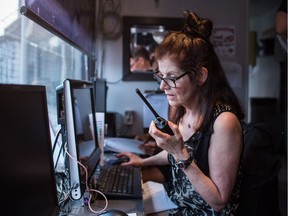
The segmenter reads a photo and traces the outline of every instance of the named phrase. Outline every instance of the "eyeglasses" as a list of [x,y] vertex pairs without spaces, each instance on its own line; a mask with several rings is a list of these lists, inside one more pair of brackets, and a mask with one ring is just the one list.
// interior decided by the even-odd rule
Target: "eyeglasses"
[[176,81],[183,77],[184,76],[190,73],[191,72],[186,72],[181,75],[177,77],[169,77],[165,78],[161,77],[158,75],[157,74],[159,71],[155,72],[153,75],[156,80],[160,85],[162,80],[163,82],[164,80],[164,83],[168,85],[168,86],[172,88],[176,88]]

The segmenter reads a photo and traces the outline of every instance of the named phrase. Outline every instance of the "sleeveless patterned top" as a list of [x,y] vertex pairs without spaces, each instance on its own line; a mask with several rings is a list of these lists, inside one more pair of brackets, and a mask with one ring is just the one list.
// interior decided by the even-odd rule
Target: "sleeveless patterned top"
[[[241,166],[240,166],[237,179],[232,193],[229,201],[226,207],[220,211],[215,211],[195,190],[195,189],[186,176],[183,171],[176,166],[175,161],[172,155],[168,154],[168,159],[171,165],[172,178],[164,185],[168,195],[175,204],[179,206],[179,208],[170,210],[168,215],[184,216],[182,215],[189,216],[231,216],[236,215],[236,211],[239,203],[239,195],[242,172]],[[198,132],[194,133],[185,143],[187,148],[193,151],[194,157],[194,161],[202,171],[205,175],[209,177],[208,150],[210,143],[210,139],[213,132],[213,125],[216,118],[223,112],[233,112],[230,106],[224,105],[217,105],[214,110],[213,115],[213,119],[209,128],[210,129],[203,133]]]

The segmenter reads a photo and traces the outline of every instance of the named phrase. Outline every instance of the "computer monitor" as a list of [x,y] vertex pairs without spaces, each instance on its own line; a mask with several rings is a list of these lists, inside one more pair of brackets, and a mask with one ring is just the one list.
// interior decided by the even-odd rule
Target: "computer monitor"
[[[68,157],[69,163],[69,168],[71,192],[71,196],[75,201],[81,198],[86,188],[86,173],[82,166],[77,163],[78,160],[88,171],[88,182],[93,172],[100,159],[101,151],[98,143],[95,111],[93,83],[91,82],[79,80],[66,79],[61,86],[57,87],[56,92],[57,92],[58,114],[58,121],[64,129],[64,134],[63,136],[66,140],[69,154],[74,158]],[[92,115],[92,118],[88,118]]]
[[49,125],[45,86],[22,85],[0,84],[0,126],[1,132],[0,141],[1,155],[0,170],[1,176],[0,180],[1,188],[1,192],[0,211],[2,215],[58,215],[59,211],[53,161],[52,152],[52,148]]

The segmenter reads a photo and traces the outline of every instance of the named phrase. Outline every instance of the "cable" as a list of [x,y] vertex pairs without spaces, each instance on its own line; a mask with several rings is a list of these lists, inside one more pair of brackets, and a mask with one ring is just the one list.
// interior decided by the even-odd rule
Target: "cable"
[[[86,179],[85,185],[86,183],[86,188],[85,192],[87,192],[91,195],[89,195],[88,206],[91,212],[98,214],[101,213],[106,210],[108,206],[108,202],[107,198],[101,191],[94,189],[90,189],[88,185],[88,172],[85,166],[83,165],[68,152],[66,148],[65,151],[65,153],[72,159],[78,163],[85,171],[85,177],[86,175],[85,181]],[[105,201],[105,206],[102,210],[98,211],[93,210],[91,206],[91,202],[92,194],[91,192],[95,192],[100,194],[104,197]]]
[[[54,141],[52,152],[53,156],[55,151],[56,145],[56,144],[61,133],[61,130],[63,129],[60,128],[57,133],[55,138]],[[62,152],[63,146],[63,141],[60,147],[60,149],[58,153],[56,161],[54,167],[55,170],[57,167],[61,152]]]
[[[61,153],[64,147],[64,144],[63,141],[60,147],[60,150],[59,150],[58,154],[54,167],[55,170],[57,167],[60,156]],[[60,133],[62,129],[61,130],[61,127],[57,133],[55,140],[54,139],[53,153],[54,155],[54,152],[57,140],[58,140],[59,136],[61,133]]]
[[[69,174],[67,169],[63,170],[65,171],[55,173],[56,181],[57,193],[59,208],[61,215],[67,215],[71,210],[71,206],[69,205],[70,197],[71,190],[69,182]],[[67,142],[66,142],[63,147],[63,148],[67,149]],[[64,151],[63,151],[64,153],[66,152]],[[65,155],[66,157],[66,154]]]
[[54,155],[55,147],[56,149],[56,144],[60,134],[61,130],[61,127],[58,131],[54,140],[52,152]]

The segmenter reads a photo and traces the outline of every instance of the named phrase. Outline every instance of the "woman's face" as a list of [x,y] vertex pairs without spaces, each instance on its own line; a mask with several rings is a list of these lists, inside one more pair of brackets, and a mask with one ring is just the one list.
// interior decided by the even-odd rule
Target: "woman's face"
[[[194,102],[196,97],[193,84],[192,83],[188,75],[184,75],[184,76],[180,78],[175,81],[176,87],[172,88],[163,81],[161,81],[160,85],[160,89],[164,91],[167,96],[168,101],[171,106],[179,106],[190,107]],[[163,78],[176,78],[185,73],[187,71],[182,71],[178,68],[174,62],[169,59],[169,56],[158,61],[159,71],[158,75]]]

